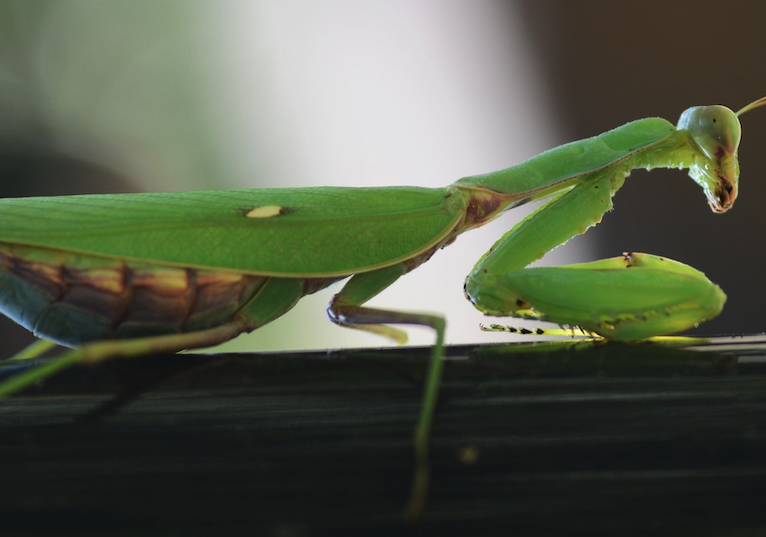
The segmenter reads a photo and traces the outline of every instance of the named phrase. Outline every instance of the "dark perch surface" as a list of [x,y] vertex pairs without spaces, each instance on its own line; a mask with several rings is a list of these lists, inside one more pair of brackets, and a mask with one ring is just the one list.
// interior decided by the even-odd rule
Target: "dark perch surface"
[[[706,352],[608,344],[585,350],[507,352],[518,347],[451,347],[433,439],[433,478],[428,508],[421,523],[407,526],[400,519],[412,476],[411,433],[420,403],[420,382],[427,353],[423,348],[266,355],[164,356],[75,368],[0,407],[0,535],[47,535],[54,532],[84,535],[387,535],[523,535],[527,534],[648,535],[763,535],[766,519],[766,342],[755,338],[732,345],[712,345]],[[1,366],[4,376],[15,366]]]

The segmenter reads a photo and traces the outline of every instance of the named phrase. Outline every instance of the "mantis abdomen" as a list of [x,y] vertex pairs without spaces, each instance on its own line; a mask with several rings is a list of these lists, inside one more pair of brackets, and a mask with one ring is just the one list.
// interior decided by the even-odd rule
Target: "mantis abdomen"
[[[70,346],[92,341],[199,331],[220,325],[228,321],[257,294],[269,277],[243,274],[231,271],[202,270],[128,261],[0,242],[0,310],[39,336]],[[307,279],[311,292],[328,284]]]

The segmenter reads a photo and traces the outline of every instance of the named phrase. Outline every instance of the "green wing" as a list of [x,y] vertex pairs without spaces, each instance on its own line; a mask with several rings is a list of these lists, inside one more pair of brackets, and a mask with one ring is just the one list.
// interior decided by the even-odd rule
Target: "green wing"
[[0,199],[0,241],[110,257],[202,268],[218,268],[266,275],[289,276],[335,276],[367,271],[407,259],[437,244],[460,222],[464,214],[464,199],[453,188],[431,189],[408,187],[367,188],[322,187],[287,189],[253,189],[175,193],[150,193]]

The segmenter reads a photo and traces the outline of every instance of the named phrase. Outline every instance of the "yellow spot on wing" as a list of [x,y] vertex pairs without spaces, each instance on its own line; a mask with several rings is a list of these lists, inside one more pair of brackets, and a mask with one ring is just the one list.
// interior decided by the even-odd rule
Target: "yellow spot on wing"
[[265,206],[261,206],[255,207],[247,212],[245,215],[248,218],[268,218],[280,215],[282,210],[282,206],[270,205]]

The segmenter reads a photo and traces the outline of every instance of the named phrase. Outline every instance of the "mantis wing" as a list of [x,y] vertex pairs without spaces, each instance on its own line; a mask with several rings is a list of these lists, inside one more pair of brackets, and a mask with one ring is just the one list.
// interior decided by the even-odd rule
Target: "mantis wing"
[[0,199],[0,241],[94,255],[196,268],[215,268],[262,275],[305,277],[336,276],[368,271],[400,262],[438,244],[463,218],[465,201],[451,188],[432,189],[408,187],[368,188],[323,187],[288,189],[253,189],[175,193],[155,193]]

